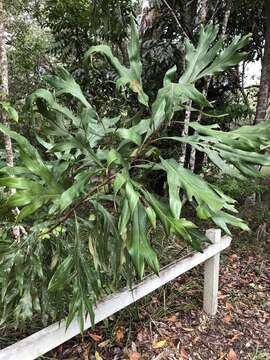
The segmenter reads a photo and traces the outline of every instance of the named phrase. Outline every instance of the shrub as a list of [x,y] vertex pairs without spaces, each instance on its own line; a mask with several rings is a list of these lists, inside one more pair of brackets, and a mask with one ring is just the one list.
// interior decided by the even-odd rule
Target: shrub
[[[16,240],[3,236],[0,242],[0,280],[2,291],[1,303],[3,321],[12,316],[20,324],[32,317],[34,312],[41,312],[45,321],[47,317],[60,318],[68,311],[68,325],[75,315],[79,317],[82,329],[85,312],[93,318],[92,306],[102,295],[111,291],[124,279],[129,283],[134,279],[134,268],[141,279],[144,274],[145,264],[155,272],[159,273],[159,264],[157,255],[151,246],[149,234],[155,232],[157,221],[161,224],[168,235],[172,234],[182,239],[193,248],[200,251],[206,238],[194,222],[181,217],[182,203],[185,196],[191,203],[200,219],[212,219],[214,223],[229,234],[228,224],[247,230],[247,224],[232,214],[237,212],[234,206],[234,200],[196,174],[180,165],[176,159],[164,157],[155,146],[159,142],[166,141],[185,142],[208,155],[209,159],[226,174],[237,177],[260,176],[255,164],[270,165],[270,158],[260,153],[263,148],[269,145],[270,131],[269,121],[253,127],[245,126],[227,133],[218,130],[216,125],[206,126],[196,123],[189,123],[196,132],[195,136],[179,137],[159,137],[162,130],[171,126],[175,112],[185,109],[187,102],[191,100],[198,108],[212,106],[195,87],[196,80],[219,73],[241,61],[245,54],[240,50],[248,43],[248,37],[237,37],[223,50],[223,39],[217,37],[218,28],[211,24],[201,31],[197,48],[186,41],[186,70],[175,83],[176,66],[168,70],[156,98],[151,105],[143,88],[141,77],[142,68],[139,53],[139,41],[135,23],[132,21],[132,34],[128,49],[130,67],[124,67],[113,54],[108,46],[102,45],[91,48],[86,55],[86,62],[89,56],[104,55],[120,74],[115,86],[129,89],[136,94],[143,111],[132,118],[117,116],[113,118],[100,117],[67,70],[60,66],[56,69],[56,74],[47,76],[46,80],[51,90],[39,89],[27,98],[26,110],[32,109],[44,118],[44,136],[37,139],[45,149],[44,156],[24,137],[0,124],[0,130],[14,140],[20,153],[19,164],[12,168],[5,167],[1,169],[0,186],[16,189],[16,193],[10,195],[2,207],[5,216],[12,218],[11,208],[18,207],[20,211],[15,220],[27,230],[27,234]],[[148,179],[156,176],[156,172],[166,175],[166,195],[161,198],[149,185]],[[72,108],[67,105],[72,100]]]

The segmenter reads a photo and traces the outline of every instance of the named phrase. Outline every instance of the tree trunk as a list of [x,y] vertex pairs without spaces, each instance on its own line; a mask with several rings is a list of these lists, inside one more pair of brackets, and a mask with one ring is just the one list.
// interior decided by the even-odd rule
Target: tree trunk
[[229,0],[225,1],[224,2],[224,7],[225,11],[223,20],[222,25],[222,26],[221,34],[224,38],[225,36],[227,29],[229,19],[231,12],[231,1]]
[[266,18],[266,27],[265,40],[264,53],[262,61],[261,77],[260,82],[260,86],[258,96],[256,111],[255,119],[254,124],[259,123],[265,119],[268,105],[269,94],[270,78],[270,4],[269,0],[265,0]]
[[[189,126],[189,125],[191,118],[191,112],[192,102],[190,99],[187,104],[187,108],[185,112],[184,123],[183,129],[181,135],[181,137],[188,136]],[[181,145],[181,154],[179,160],[180,164],[183,166],[187,165],[188,168],[187,159],[187,148],[188,150],[187,144],[183,142]]]
[[[8,66],[6,48],[5,44],[4,23],[4,19],[3,0],[0,0],[0,60],[1,82],[0,87],[1,85],[0,101],[6,101],[8,94]],[[6,162],[7,166],[13,166],[13,154],[12,143],[10,137],[5,135],[4,140],[6,152]],[[3,124],[7,126],[9,125],[7,115],[4,111],[0,110],[1,112],[1,119]]]
[[145,41],[150,39],[154,39],[158,37],[158,31],[156,31],[153,27],[154,24],[156,19],[159,15],[158,8],[154,5],[152,0],[144,0],[142,1],[141,14],[141,18],[139,32],[142,46]]
[[129,64],[129,60],[128,56],[127,45],[125,41],[126,40],[120,40],[118,44],[118,46],[120,50],[122,57],[122,61],[125,66],[128,66]]
[[[6,48],[5,39],[4,14],[3,4],[3,0],[0,0],[0,73],[1,71],[0,78],[0,101],[6,101],[8,96],[9,91],[8,80],[8,65]],[[11,139],[10,137],[5,135],[4,137],[4,141],[6,152],[6,165],[12,167],[13,167],[14,163],[13,150]],[[13,237],[18,240],[22,235],[26,235],[26,232],[23,226],[15,225],[12,230]],[[9,127],[9,122],[8,117],[5,111],[0,108],[0,114],[2,123],[8,127]],[[11,211],[16,217],[20,212],[18,208],[16,208]],[[11,193],[16,193],[16,189],[11,189]]]
[[208,0],[201,0],[200,8],[200,12],[199,19],[200,17],[200,22],[203,26],[206,23],[208,11]]

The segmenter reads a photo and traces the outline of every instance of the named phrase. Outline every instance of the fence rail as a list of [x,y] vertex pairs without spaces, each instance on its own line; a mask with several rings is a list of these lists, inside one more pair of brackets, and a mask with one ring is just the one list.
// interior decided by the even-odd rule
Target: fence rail
[[[219,257],[221,252],[231,244],[231,238],[227,236],[221,238],[221,232],[217,229],[209,229],[206,233],[212,244],[206,247],[202,253],[194,253],[172,263],[164,267],[160,272],[159,276],[154,275],[150,275],[131,289],[125,288],[108,296],[96,305],[94,310],[95,316],[95,324],[107,318],[147,295],[155,290],[201,263],[205,263],[204,268],[204,309],[206,313],[212,316],[217,312],[217,299],[219,268]],[[74,320],[67,329],[65,319],[49,326],[18,342],[0,351],[0,360],[31,360],[35,359],[65,342],[80,333],[80,327],[78,321]],[[84,331],[92,326],[88,317],[85,322]]]

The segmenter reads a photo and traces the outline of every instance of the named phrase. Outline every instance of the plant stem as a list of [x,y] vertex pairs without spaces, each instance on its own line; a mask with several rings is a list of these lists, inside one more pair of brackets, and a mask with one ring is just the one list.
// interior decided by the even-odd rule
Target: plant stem
[[115,175],[112,175],[109,177],[100,184],[93,188],[79,201],[65,213],[61,219],[44,233],[43,233],[39,236],[43,236],[51,232],[60,225],[72,216],[76,209],[77,210],[87,199],[88,201],[89,196],[93,195],[94,194],[101,188],[108,184],[109,182],[115,178]]

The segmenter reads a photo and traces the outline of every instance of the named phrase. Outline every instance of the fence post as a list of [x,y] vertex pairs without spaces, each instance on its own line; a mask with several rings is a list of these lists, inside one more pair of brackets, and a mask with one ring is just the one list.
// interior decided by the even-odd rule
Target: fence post
[[[203,308],[206,313],[211,316],[215,315],[217,311],[217,300],[218,290],[219,274],[219,270],[220,252],[212,257],[205,261],[204,266],[204,285],[203,304]],[[213,244],[218,243],[221,239],[221,229],[210,229],[206,231],[206,235]]]

